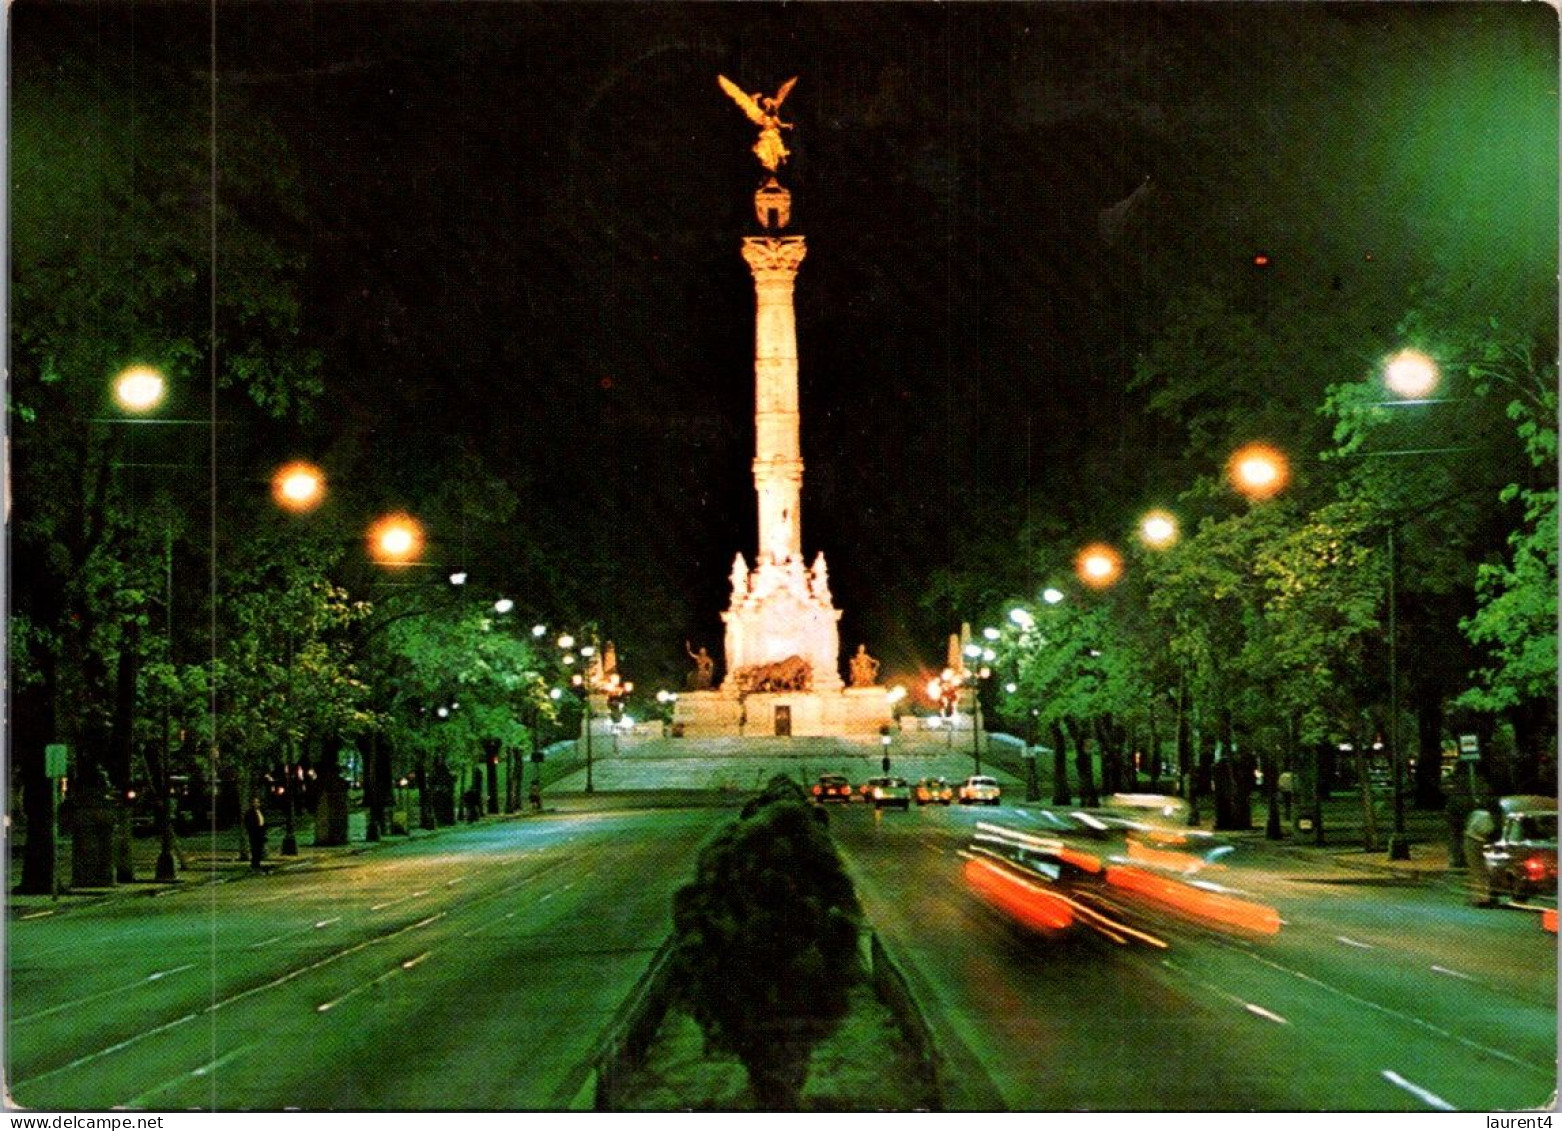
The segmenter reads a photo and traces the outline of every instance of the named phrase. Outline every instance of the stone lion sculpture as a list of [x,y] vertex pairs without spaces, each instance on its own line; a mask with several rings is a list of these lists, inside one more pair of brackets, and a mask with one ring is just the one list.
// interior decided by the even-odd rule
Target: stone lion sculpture
[[811,686],[811,665],[804,658],[794,655],[781,660],[748,666],[737,670],[732,677],[738,691],[744,694],[752,693],[808,690]]

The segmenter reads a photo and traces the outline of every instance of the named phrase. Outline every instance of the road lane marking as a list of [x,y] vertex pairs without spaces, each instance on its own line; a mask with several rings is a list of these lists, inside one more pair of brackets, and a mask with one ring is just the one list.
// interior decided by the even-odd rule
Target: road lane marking
[[431,956],[432,951],[426,951],[419,955],[403,962],[392,969],[332,1000],[316,1006],[317,1013],[324,1013],[355,996],[382,983],[396,974],[415,967]]
[[428,890],[426,889],[389,901],[369,907],[371,911],[378,911],[428,894]]
[[194,963],[150,974],[139,982],[106,990],[59,1004],[26,1016],[13,1019],[13,1024],[20,1024],[55,1014],[71,1008],[93,1002],[181,972],[195,968]]
[[319,921],[309,926],[298,928],[251,944],[247,949],[257,949],[296,935],[304,933],[310,930],[317,930],[341,921],[341,916]]
[[119,1051],[149,1037],[162,1033],[197,1019],[201,1014],[197,1012],[188,1014],[156,1027],[144,1031],[116,1044],[78,1058],[64,1065],[18,1082],[28,1084],[55,1076],[82,1066],[100,1058]]
[[1478,980],[1472,976],[1440,965],[1435,964],[1431,966],[1432,971],[1463,980],[1473,982]]
[[1361,949],[1375,949],[1372,945],[1354,940],[1345,936],[1336,936],[1337,941],[1345,945]]
[[1236,951],[1247,955],[1255,961],[1292,976],[1313,986],[1384,1015],[1415,1026],[1484,1054],[1523,1068],[1549,1073],[1553,1072],[1555,1067],[1532,1062],[1441,1028],[1423,1019],[1391,1008],[1331,985],[1318,978],[1250,951]]
[[185,1015],[170,1022],[145,1030],[111,1046],[84,1055],[63,1066],[17,1082],[30,1083],[81,1067],[96,1060],[120,1051],[152,1036],[157,1035],[267,990],[278,987],[299,977],[373,945],[429,925],[445,917],[445,913],[441,912],[382,935],[368,939],[285,974],[273,980],[213,1002],[197,1012]]
[[50,909],[33,912],[19,916],[19,920],[28,920],[51,916],[55,914],[55,910]]
[[[446,917],[447,912],[441,911],[389,932],[366,940],[267,982],[211,1003],[200,1010],[143,1031],[113,1045],[81,1056],[66,1064],[31,1077],[16,1078],[16,1083],[21,1084],[47,1079],[78,1068],[222,1009],[266,990],[278,987],[299,977],[373,945],[424,927]],[[496,891],[479,897],[476,902],[487,902],[522,889],[543,875],[564,866],[570,861],[560,860],[541,868],[531,875]],[[400,902],[428,894],[426,889],[392,902]],[[551,894],[556,894],[575,886],[575,881]]]
[[1170,959],[1162,959],[1162,964],[1168,968],[1177,972],[1209,992],[1257,1016],[1279,1024],[1289,1024],[1288,1020],[1282,1016],[1231,993],[1216,985],[1196,976]]
[[1382,1076],[1391,1083],[1407,1091],[1431,1107],[1443,1111],[1458,1111],[1454,1106],[1435,1094],[1404,1078],[1391,1070],[1386,1069],[1382,1071]]
[[188,1073],[167,1081],[118,1106],[119,1108],[134,1109],[145,1107],[148,1100],[192,1078],[201,1078],[207,1076],[244,1052],[255,1047],[254,1043],[240,1046],[217,1058],[192,1070]]
[[1260,1017],[1270,1020],[1279,1024],[1289,1024],[1287,1019],[1279,1015],[1252,1003],[1244,1002],[1243,1005],[1246,1010]]
[[576,885],[576,881],[573,881],[561,887],[539,897],[538,902],[543,902],[555,896],[571,889]]

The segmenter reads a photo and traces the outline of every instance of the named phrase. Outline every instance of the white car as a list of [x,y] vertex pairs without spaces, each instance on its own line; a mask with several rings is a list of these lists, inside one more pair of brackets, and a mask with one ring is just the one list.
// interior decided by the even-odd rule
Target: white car
[[971,776],[958,789],[958,798],[961,804],[982,804],[995,805],[999,804],[1001,789],[996,779],[989,776]]

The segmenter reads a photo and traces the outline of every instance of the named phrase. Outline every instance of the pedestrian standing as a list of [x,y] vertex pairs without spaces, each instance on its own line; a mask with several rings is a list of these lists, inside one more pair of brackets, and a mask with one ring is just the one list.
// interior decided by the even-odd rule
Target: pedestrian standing
[[260,869],[262,860],[265,854],[267,833],[264,815],[261,806],[261,799],[257,796],[252,798],[251,807],[244,813],[243,824],[248,840],[251,865],[252,869]]

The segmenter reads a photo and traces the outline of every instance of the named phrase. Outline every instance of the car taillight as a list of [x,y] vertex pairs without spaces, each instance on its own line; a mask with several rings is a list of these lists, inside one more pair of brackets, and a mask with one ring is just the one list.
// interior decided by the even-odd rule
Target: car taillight
[[821,793],[821,788],[817,785],[812,788],[813,794],[818,795]]
[[1532,856],[1525,860],[1523,866],[1526,876],[1532,880],[1539,880],[1545,878],[1549,871],[1549,862],[1544,856]]

